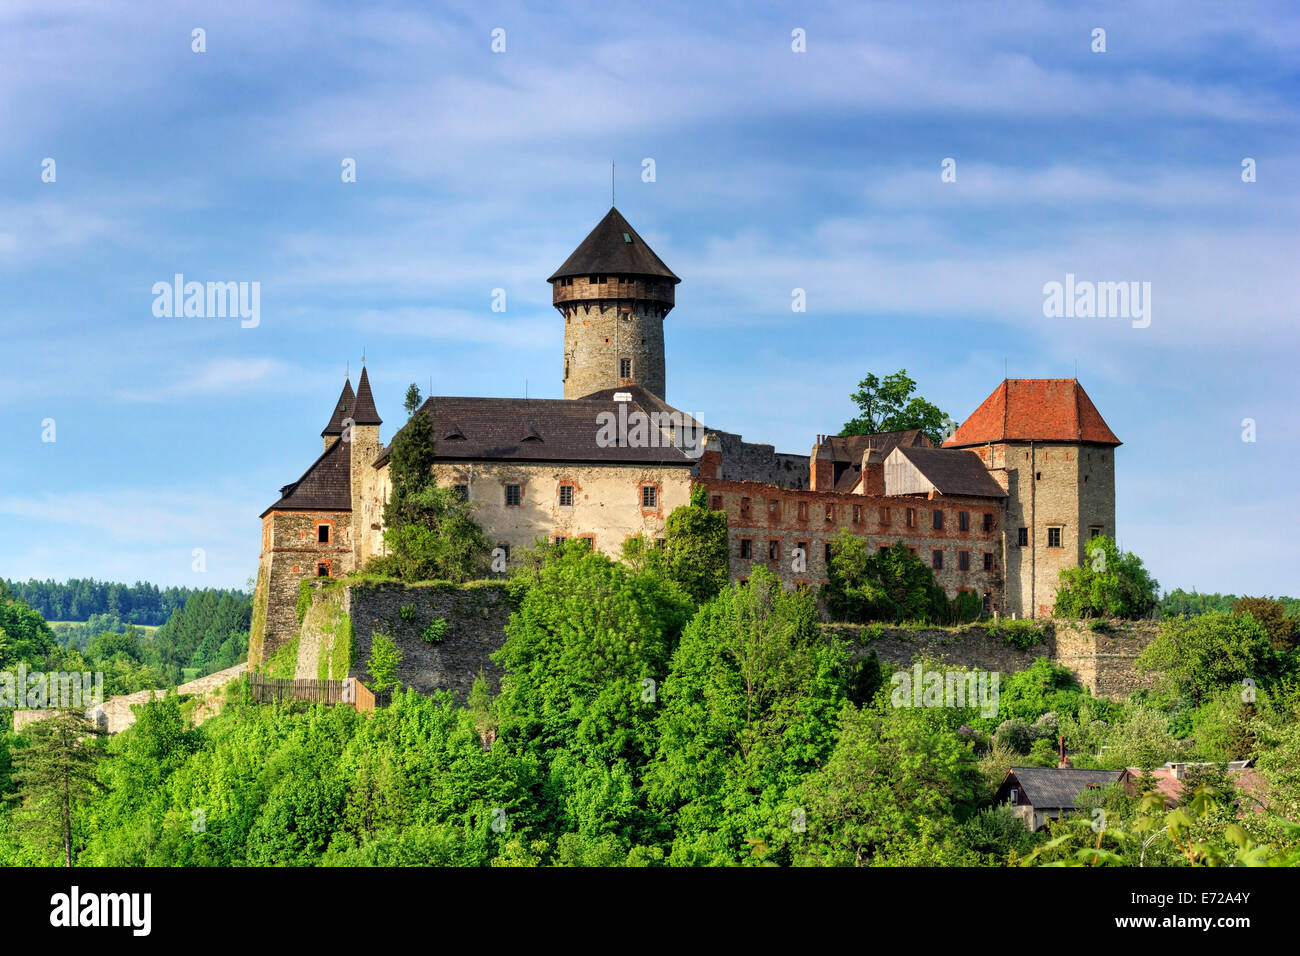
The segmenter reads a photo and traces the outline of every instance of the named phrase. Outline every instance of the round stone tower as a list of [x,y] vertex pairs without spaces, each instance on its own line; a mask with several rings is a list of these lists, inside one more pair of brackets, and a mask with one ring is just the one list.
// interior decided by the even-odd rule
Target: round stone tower
[[675,303],[675,285],[680,281],[613,207],[549,280],[553,288],[553,304],[565,318],[563,383],[565,399],[576,399],[604,389],[638,385],[661,399],[665,399],[664,319]]

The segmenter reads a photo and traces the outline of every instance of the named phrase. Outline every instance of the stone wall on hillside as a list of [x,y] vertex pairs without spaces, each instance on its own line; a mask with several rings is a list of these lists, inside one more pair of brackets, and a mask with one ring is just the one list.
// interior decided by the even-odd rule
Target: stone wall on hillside
[[1154,675],[1137,673],[1136,658],[1158,631],[1158,624],[1149,621],[1129,622],[1108,622],[1109,631],[1093,631],[1090,622],[1055,620],[1043,623],[1048,633],[1044,642],[1024,649],[1007,646],[978,626],[918,629],[842,624],[825,624],[825,630],[851,643],[855,659],[874,652],[881,661],[896,667],[909,667],[917,658],[928,657],[957,666],[983,669],[1008,674],[1027,668],[1041,656],[1069,669],[1094,696],[1123,699],[1136,690],[1153,686]]
[[[370,687],[371,679],[367,669],[374,633],[384,634],[391,638],[403,655],[396,675],[401,684],[427,695],[439,690],[451,690],[464,703],[476,676],[482,669],[496,694],[503,671],[488,656],[501,647],[505,639],[504,630],[513,606],[503,586],[495,584],[488,586],[360,584],[344,586],[344,610],[352,621],[354,662],[350,674]],[[428,644],[421,636],[433,618],[444,618],[448,625],[443,641]],[[405,618],[401,612],[404,607],[409,609]]]
[[1005,645],[1000,639],[989,637],[983,628],[978,626],[918,629],[895,627],[876,629],[869,625],[829,624],[824,629],[851,643],[853,658],[859,658],[875,652],[880,661],[896,667],[910,667],[917,658],[926,657],[957,666],[1009,673],[1027,669],[1037,657],[1053,657],[1051,636],[1045,642],[1023,650]]

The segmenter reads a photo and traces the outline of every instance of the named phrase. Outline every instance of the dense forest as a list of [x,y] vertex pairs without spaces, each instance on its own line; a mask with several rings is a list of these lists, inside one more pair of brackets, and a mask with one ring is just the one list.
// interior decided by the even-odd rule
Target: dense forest
[[[148,625],[161,625],[181,609],[192,595],[212,590],[180,587],[160,588],[156,585],[140,582],[130,585],[73,578],[65,582],[29,580],[22,582],[0,579],[0,587],[39,612],[47,621],[88,621],[92,615],[107,615],[125,624]],[[241,591],[217,589],[215,593],[247,599],[248,595]]]

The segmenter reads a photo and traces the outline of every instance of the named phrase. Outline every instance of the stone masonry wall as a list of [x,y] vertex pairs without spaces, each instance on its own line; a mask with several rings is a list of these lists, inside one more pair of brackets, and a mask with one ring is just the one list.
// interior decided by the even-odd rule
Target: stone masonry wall
[[855,659],[875,652],[880,661],[904,669],[923,656],[961,667],[976,668],[1010,674],[1027,668],[1041,656],[1069,669],[1094,696],[1121,699],[1139,689],[1152,687],[1154,676],[1138,674],[1134,664],[1139,653],[1155,637],[1159,625],[1153,622],[1110,622],[1112,633],[1093,632],[1088,622],[1054,620],[1043,622],[1049,632],[1044,642],[1023,650],[1005,645],[998,639],[989,637],[982,627],[916,629],[884,627],[874,639],[869,625],[827,624],[823,630],[851,643]]
[[[451,690],[464,703],[479,671],[483,670],[495,694],[503,671],[488,656],[501,647],[505,639],[504,629],[513,607],[502,585],[457,587],[450,585],[355,585],[344,586],[343,610],[351,617],[353,627],[354,665],[349,675],[370,686],[372,682],[367,667],[375,632],[389,636],[403,654],[397,674],[400,683],[426,695],[439,690]],[[423,641],[422,633],[434,617],[445,619],[449,625],[443,642],[434,645]],[[403,619],[402,607],[412,608],[411,620]]]

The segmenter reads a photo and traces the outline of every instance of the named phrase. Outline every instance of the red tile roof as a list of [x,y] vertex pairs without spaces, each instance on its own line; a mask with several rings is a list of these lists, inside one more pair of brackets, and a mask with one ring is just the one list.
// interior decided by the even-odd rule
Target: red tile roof
[[1122,444],[1109,428],[1080,384],[1074,379],[1006,379],[944,443],[944,447],[956,447],[1006,441],[1061,441],[1116,445]]

